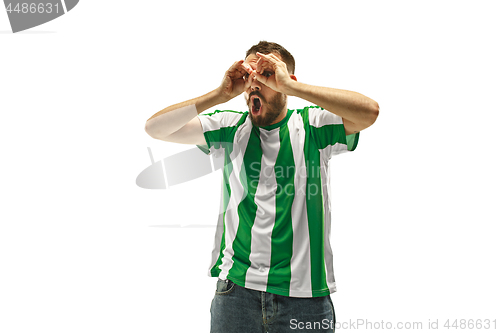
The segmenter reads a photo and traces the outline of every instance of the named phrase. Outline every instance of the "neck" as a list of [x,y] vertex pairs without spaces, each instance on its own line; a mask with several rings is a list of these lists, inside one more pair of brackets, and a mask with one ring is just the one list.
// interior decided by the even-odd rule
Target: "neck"
[[287,113],[285,109],[284,111],[282,111],[278,117],[277,117],[275,121],[270,124],[271,125],[275,124],[279,122],[284,119]]
[[277,123],[284,119],[286,117],[288,109],[287,107],[287,103],[285,103],[285,105],[283,109],[281,110],[280,114],[270,125],[276,124]]

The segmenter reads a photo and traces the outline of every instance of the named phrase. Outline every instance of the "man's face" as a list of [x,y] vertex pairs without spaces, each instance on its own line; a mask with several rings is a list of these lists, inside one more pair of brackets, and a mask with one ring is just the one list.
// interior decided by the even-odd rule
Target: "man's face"
[[[251,84],[248,90],[244,93],[247,104],[249,108],[249,115],[253,124],[257,126],[266,126],[279,122],[286,114],[286,109],[287,99],[286,95],[275,91],[257,80],[253,80],[250,76]],[[245,61],[252,69],[256,70],[256,64],[259,58],[256,54],[250,54]],[[264,72],[263,75],[270,76],[275,75],[271,68],[270,70]],[[277,58],[282,58],[276,54]]]

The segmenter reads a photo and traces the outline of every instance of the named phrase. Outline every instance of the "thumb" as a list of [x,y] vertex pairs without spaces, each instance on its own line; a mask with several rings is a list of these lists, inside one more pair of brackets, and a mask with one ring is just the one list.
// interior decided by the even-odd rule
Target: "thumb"
[[247,90],[251,85],[252,81],[250,77],[248,77],[244,82],[244,90]]
[[231,78],[227,75],[225,75],[221,84],[225,89],[231,88],[232,84],[232,82]]
[[259,74],[256,70],[254,73],[254,79],[255,79],[261,83],[265,85],[266,85],[268,78],[263,75]]

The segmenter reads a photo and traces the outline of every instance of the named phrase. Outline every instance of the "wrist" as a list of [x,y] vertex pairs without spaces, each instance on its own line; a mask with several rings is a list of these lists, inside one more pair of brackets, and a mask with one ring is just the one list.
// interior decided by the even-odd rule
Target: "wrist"
[[295,80],[291,79],[291,81],[289,82],[284,90],[285,90],[284,94],[285,94],[288,96],[292,96],[299,97],[298,95],[300,94],[301,88],[301,84]]
[[210,108],[222,103],[226,102],[224,98],[222,93],[220,92],[218,88],[216,89],[211,91],[200,98],[196,101],[196,107],[198,111],[198,113],[200,113]]
[[222,104],[227,102],[233,98],[235,97],[233,96],[229,96],[231,95],[227,93],[223,87],[219,87],[212,91],[213,95],[213,98],[215,102],[215,104]]

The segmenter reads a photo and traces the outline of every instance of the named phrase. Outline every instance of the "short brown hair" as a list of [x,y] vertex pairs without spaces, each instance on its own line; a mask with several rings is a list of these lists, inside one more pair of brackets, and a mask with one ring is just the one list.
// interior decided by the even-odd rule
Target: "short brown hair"
[[265,54],[274,53],[278,54],[285,63],[290,74],[294,74],[295,66],[295,61],[293,57],[285,48],[280,45],[276,43],[264,41],[260,41],[259,43],[251,47],[246,53],[246,58],[251,54],[256,54],[257,52]]

